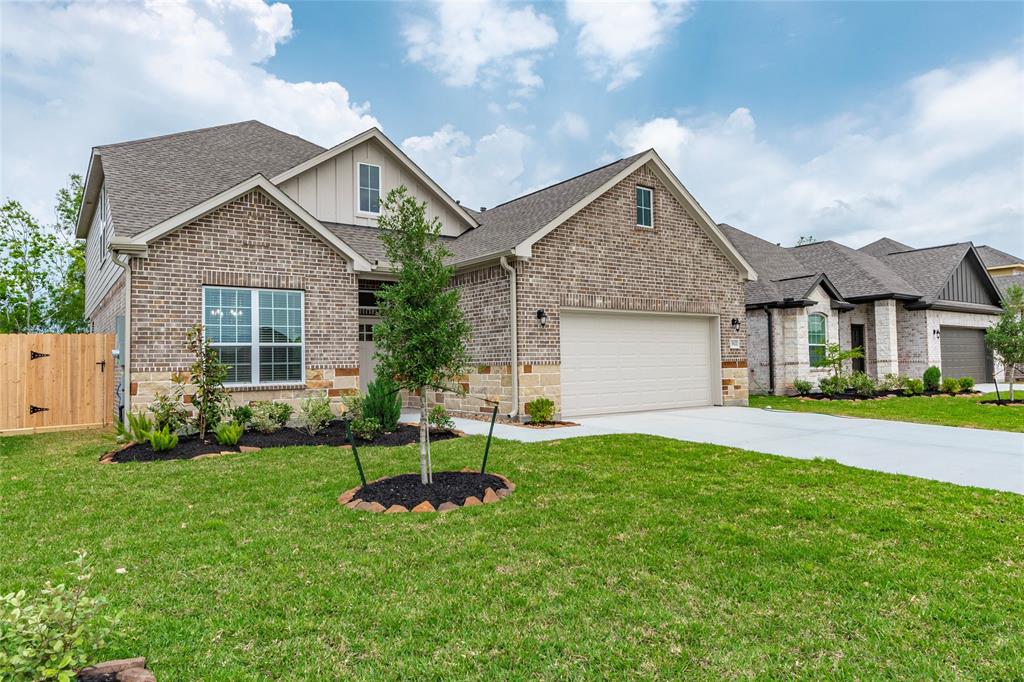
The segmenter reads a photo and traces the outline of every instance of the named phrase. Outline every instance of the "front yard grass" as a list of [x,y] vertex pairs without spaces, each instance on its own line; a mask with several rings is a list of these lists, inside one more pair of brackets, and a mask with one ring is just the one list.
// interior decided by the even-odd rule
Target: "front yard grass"
[[[349,451],[327,447],[291,447],[204,460],[99,465],[96,458],[113,442],[105,432],[79,432],[0,438],[0,592],[36,588],[61,572],[76,548],[88,550],[96,565],[95,589],[125,612],[125,628],[105,658],[145,655],[160,680],[365,679],[709,679],[757,677],[810,679],[1022,679],[1024,669],[1024,496],[848,468],[829,461],[804,461],[645,436],[624,435],[528,444],[495,441],[490,462],[519,486],[501,503],[442,514],[373,515],[340,508],[335,497],[357,482]],[[370,477],[415,470],[418,452],[410,447],[360,450]],[[466,438],[433,446],[437,471],[477,464],[484,440]]]
[[[749,402],[750,407],[831,414],[993,430],[1024,432],[1024,406],[1002,406],[981,404],[986,401],[996,400],[995,392],[979,396],[896,397],[887,399],[851,401],[847,400],[801,400],[793,397],[771,396],[751,396]],[[1008,397],[1004,390],[1002,398]]]

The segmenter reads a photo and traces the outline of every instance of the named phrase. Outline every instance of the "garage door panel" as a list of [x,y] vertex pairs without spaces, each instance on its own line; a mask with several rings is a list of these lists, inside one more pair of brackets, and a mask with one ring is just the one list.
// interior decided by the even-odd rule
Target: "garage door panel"
[[941,362],[943,375],[949,377],[958,377],[969,376],[982,383],[991,381],[989,353],[984,341],[984,330],[979,329],[941,326],[940,331]]
[[567,416],[703,405],[711,404],[711,329],[708,318],[667,315],[615,314],[563,311],[561,320],[562,376],[562,413]]

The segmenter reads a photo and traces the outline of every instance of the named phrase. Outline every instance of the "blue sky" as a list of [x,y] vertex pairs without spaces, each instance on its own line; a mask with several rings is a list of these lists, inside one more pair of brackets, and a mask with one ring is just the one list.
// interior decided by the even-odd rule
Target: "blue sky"
[[254,117],[328,146],[370,125],[379,125],[446,188],[469,205],[489,205],[653,145],[713,216],[784,244],[808,233],[858,246],[885,234],[918,246],[969,239],[1024,254],[1024,4],[1020,3],[533,3],[268,3],[261,0],[232,0],[214,4],[154,5],[2,4],[2,192],[45,214],[63,175],[84,169],[90,146]]

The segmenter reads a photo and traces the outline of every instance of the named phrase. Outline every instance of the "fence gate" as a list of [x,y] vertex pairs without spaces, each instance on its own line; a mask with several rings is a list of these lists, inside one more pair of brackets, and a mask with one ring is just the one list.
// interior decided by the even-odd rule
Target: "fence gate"
[[108,425],[112,422],[113,410],[114,365],[111,354],[115,341],[113,334],[0,334],[0,435]]

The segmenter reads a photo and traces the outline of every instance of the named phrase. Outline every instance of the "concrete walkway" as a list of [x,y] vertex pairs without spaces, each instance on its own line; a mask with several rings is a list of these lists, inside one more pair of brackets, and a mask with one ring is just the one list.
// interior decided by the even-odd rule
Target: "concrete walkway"
[[[1024,434],[805,413],[738,407],[708,407],[576,419],[580,426],[546,429],[533,429],[502,424],[495,424],[495,437],[528,442],[620,433],[640,433],[741,448],[767,453],[805,459],[824,457],[855,467],[1024,494]],[[456,418],[457,428],[469,434],[487,434],[488,422]],[[411,421],[418,418],[410,413]]]

